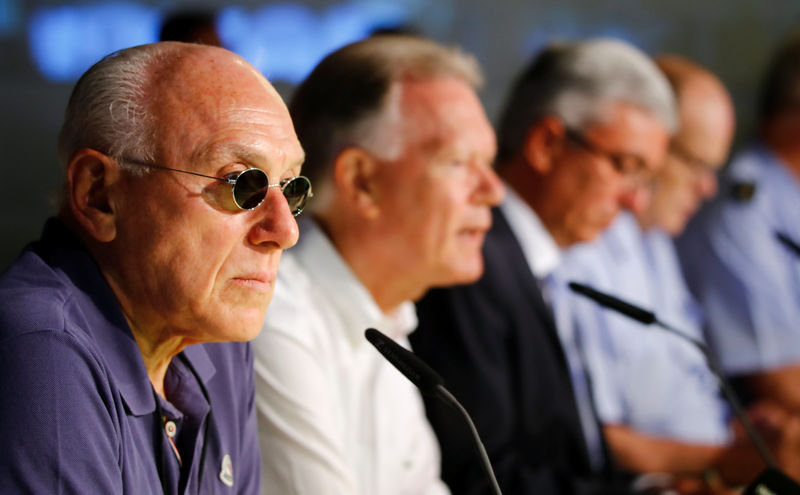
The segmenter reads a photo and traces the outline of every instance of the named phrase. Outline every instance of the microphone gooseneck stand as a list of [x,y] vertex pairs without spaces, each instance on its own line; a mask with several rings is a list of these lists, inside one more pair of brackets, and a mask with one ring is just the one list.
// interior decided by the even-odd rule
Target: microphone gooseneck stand
[[712,372],[716,377],[726,398],[734,411],[735,416],[739,419],[762,458],[769,468],[773,469],[777,469],[777,464],[773,457],[767,448],[761,436],[758,434],[749,418],[746,414],[738,398],[729,382],[722,374],[721,368],[715,357],[704,343],[659,320],[657,318],[654,324],[680,337],[694,345],[704,356],[708,365]]
[[485,447],[480,439],[479,434],[470,416],[464,407],[460,403],[442,384],[436,386],[434,395],[450,405],[459,412],[470,430],[473,440],[473,446],[481,461],[481,464],[492,488],[493,493],[497,495],[502,495],[492,468],[488,454],[485,449]]
[[743,493],[743,495],[800,495],[800,485],[780,471],[776,462],[750,420],[745,413],[738,398],[722,372],[718,362],[705,343],[658,319],[654,312],[644,309],[615,297],[597,290],[587,285],[572,281],[567,285],[575,292],[584,296],[609,309],[616,311],[645,325],[655,325],[681,338],[690,343],[702,353],[710,369],[717,379],[726,398],[730,404],[737,418],[742,424],[766,465],[767,469],[752,482]]
[[727,380],[724,376],[716,359],[704,343],[658,319],[654,312],[644,309],[605,293],[598,291],[590,286],[573,281],[569,283],[569,287],[575,292],[591,299],[602,306],[616,311],[646,325],[656,325],[688,342],[701,352],[712,372],[720,384],[724,395],[731,405],[735,415],[740,421],[759,452],[762,458],[769,468],[776,469],[777,464],[760,436],[745,413],[738,398]]
[[458,411],[467,424],[472,435],[474,447],[481,461],[482,466],[491,487],[493,495],[502,495],[500,488],[492,468],[490,460],[476,428],[467,411],[460,403],[444,386],[444,379],[416,355],[376,329],[370,328],[365,331],[365,338],[397,369],[426,395],[435,397],[443,401]]
[[785,247],[796,255],[800,257],[800,245],[787,234],[783,232],[779,231],[775,231],[775,235],[778,241],[780,241]]

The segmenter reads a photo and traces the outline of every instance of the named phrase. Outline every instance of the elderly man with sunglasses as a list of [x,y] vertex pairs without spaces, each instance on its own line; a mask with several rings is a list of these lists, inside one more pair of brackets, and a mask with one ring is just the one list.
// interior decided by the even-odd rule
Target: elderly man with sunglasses
[[70,99],[58,144],[65,175],[65,187],[58,215],[46,223],[41,240],[30,245],[0,279],[0,387],[4,398],[0,413],[0,493],[139,494],[256,493],[260,480],[250,340],[259,332],[272,294],[281,252],[295,243],[299,232],[293,214],[299,213],[311,191],[308,180],[298,175],[304,156],[285,106],[271,85],[240,57],[220,48],[178,43],[161,43],[122,50],[99,61],[79,80]]
[[286,255],[264,330],[255,342],[259,429],[263,452],[263,493],[352,495],[447,494],[447,489],[439,478],[439,449],[426,418],[419,392],[364,339],[364,330],[374,326],[404,345],[417,322],[412,302],[433,286],[472,281],[482,272],[481,244],[491,222],[490,207],[500,201],[503,189],[491,166],[495,150],[495,136],[473,89],[479,73],[474,59],[420,38],[387,35],[374,37],[343,48],[325,58],[298,89],[288,107],[307,155],[306,170],[317,188],[310,216],[300,221],[301,241]]

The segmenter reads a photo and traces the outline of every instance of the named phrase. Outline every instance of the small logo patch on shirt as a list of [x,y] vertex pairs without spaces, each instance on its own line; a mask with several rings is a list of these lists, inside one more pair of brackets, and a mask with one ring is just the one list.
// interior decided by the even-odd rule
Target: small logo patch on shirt
[[751,200],[754,196],[756,192],[756,184],[753,182],[738,182],[731,185],[731,194],[734,200],[741,202],[746,202]]
[[221,470],[219,476],[220,480],[228,487],[232,487],[234,483],[233,470],[232,462],[230,455],[226,454],[223,458],[221,465]]

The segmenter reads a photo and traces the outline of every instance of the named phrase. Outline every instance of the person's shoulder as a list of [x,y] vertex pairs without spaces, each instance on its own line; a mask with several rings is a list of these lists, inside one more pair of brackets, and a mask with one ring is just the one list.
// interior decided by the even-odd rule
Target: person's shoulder
[[[88,333],[83,311],[77,301],[75,289],[62,277],[32,251],[26,251],[0,278],[0,362],[2,366],[0,373],[5,378],[23,383],[38,383],[44,380],[74,392],[85,389],[110,391],[109,384],[110,376],[104,360],[96,344]],[[44,399],[56,393],[49,385],[35,390]],[[85,387],[90,382],[92,387]]]
[[702,207],[698,213],[690,220],[677,242],[678,248],[682,255],[694,248],[700,243],[713,239],[734,237],[747,241],[751,228],[764,224],[764,218],[771,216],[768,186],[763,177],[766,159],[759,148],[748,148],[735,156],[720,177],[717,195]]
[[32,249],[27,249],[20,257],[0,278],[0,351],[8,355],[17,352],[42,352],[50,355],[52,360],[77,366],[105,375],[107,370],[104,359],[93,334],[89,316],[97,309],[86,307],[79,290],[66,275],[49,265]]
[[769,185],[768,176],[774,160],[770,156],[768,151],[760,147],[751,147],[742,151],[735,156],[722,175],[719,190],[714,202],[722,212],[745,212],[763,205],[765,197],[763,189]]
[[0,278],[0,340],[5,339],[28,332],[43,330],[55,331],[66,329],[65,315],[65,307],[70,304],[73,294],[71,288],[40,258],[33,251],[26,251]]

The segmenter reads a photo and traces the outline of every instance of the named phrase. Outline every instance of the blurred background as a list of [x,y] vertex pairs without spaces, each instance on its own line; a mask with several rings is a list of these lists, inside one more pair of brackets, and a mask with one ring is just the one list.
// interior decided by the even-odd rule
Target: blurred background
[[328,51],[382,30],[408,30],[444,43],[459,45],[479,59],[487,79],[481,95],[490,118],[494,120],[503,102],[504,95],[517,73],[537,49],[550,40],[603,36],[622,38],[651,54],[671,52],[689,56],[716,72],[731,91],[737,108],[738,124],[736,146],[741,146],[753,130],[754,110],[760,76],[781,37],[800,24],[800,0],[728,0],[715,2],[692,0],[591,0],[577,1],[549,0],[316,0],[272,2],[244,0],[218,1],[159,1],[145,0],[109,2],[22,0],[0,0],[0,142],[2,146],[0,197],[0,271],[6,268],[28,241],[38,238],[44,219],[55,212],[54,200],[62,181],[55,150],[56,138],[69,93],[77,77],[101,56],[119,48],[158,40],[163,20],[179,11],[210,12],[222,45],[245,57],[267,76],[287,99],[295,86]]

